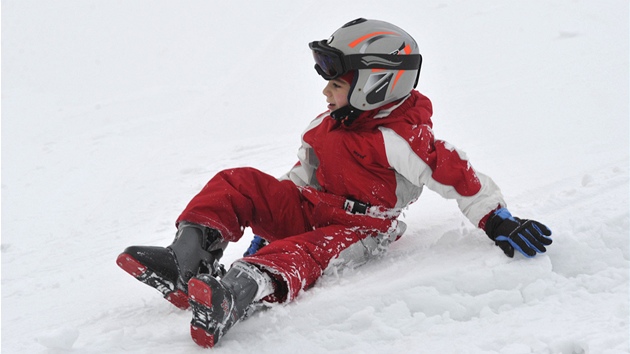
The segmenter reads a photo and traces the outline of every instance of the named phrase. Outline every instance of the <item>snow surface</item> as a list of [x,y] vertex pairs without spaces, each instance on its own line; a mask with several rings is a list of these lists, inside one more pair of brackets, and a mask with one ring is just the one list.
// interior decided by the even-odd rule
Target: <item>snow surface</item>
[[[307,42],[328,37],[337,27],[357,17],[384,19],[402,26],[418,40],[424,59],[419,89],[433,100],[435,133],[466,152],[475,168],[493,177],[501,187],[514,215],[544,221],[554,232],[554,243],[545,256],[509,259],[461,215],[455,203],[428,191],[404,215],[410,229],[385,257],[356,270],[324,278],[292,303],[267,310],[234,327],[213,351],[227,353],[629,353],[629,325],[629,11],[627,0],[578,0],[275,1],[2,0],[2,353],[203,353],[189,337],[190,312],[178,310],[116,266],[115,258],[128,244],[168,245],[174,234],[174,220],[193,195],[220,169],[251,165],[277,176],[293,166],[301,132],[324,109],[323,80],[316,75]],[[237,259],[251,238],[251,232],[227,250],[226,263]]]

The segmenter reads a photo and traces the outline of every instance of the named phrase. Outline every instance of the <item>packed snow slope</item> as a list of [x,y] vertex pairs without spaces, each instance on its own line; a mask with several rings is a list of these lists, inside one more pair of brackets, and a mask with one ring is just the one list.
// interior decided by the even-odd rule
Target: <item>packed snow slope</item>
[[[325,110],[324,81],[315,73],[307,42],[326,38],[345,22],[361,17],[389,20],[415,36],[425,57],[418,89],[433,100],[435,135],[466,151],[474,168],[491,176],[501,187],[514,215],[544,221],[554,232],[554,242],[547,253],[532,259],[508,258],[460,214],[456,204],[428,191],[404,213],[409,229],[384,258],[358,269],[323,278],[293,303],[267,310],[234,327],[212,351],[220,353],[623,353],[629,352],[629,165],[628,2],[624,0],[531,0],[527,1],[465,0],[387,1],[220,1],[2,0],[2,353],[201,353],[189,337],[190,312],[178,310],[115,265],[116,256],[129,244],[168,245],[174,236],[174,220],[186,204],[215,173],[227,167],[253,166],[279,177],[295,163],[300,134],[313,117]],[[250,233],[226,250],[225,263],[237,259],[252,238]]]

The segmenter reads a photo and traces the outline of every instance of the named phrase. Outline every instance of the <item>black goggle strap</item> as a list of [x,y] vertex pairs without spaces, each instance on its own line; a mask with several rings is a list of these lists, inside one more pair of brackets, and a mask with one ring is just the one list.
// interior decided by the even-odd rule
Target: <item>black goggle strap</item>
[[374,69],[407,70],[419,70],[422,63],[422,56],[419,54],[403,55],[381,54],[355,54],[351,55],[343,56],[344,64],[347,70]]
[[420,54],[403,55],[385,54],[359,54],[345,55],[339,50],[329,46],[323,41],[309,42],[309,46],[312,50],[316,65],[316,69],[320,75],[328,79],[332,79],[340,76],[351,70],[370,69],[412,70],[420,70],[422,62],[422,58]]
[[342,75],[351,70],[372,69],[411,70],[420,70],[422,62],[422,58],[421,54],[403,55],[375,54],[357,54],[340,57],[332,53],[323,53],[318,51],[314,51],[316,63],[315,68],[320,75],[327,79],[333,79]]

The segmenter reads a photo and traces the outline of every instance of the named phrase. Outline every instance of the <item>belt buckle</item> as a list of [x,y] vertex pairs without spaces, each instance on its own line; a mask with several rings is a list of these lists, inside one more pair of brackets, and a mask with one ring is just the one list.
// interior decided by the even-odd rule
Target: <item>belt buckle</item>
[[354,214],[366,214],[370,206],[368,203],[364,203],[356,200],[350,199],[346,199],[344,203],[344,210],[347,212]]

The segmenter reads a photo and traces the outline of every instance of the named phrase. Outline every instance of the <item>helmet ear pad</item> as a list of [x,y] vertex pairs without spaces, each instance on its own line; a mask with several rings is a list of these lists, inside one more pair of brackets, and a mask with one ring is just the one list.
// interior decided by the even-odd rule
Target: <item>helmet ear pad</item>
[[[381,106],[390,102],[384,102],[395,72],[383,70],[371,72],[373,70],[357,70],[355,75],[353,75],[348,94],[348,104],[354,108],[364,111],[374,109],[370,106]],[[367,80],[360,80],[365,82],[361,87],[357,87],[361,76],[365,77],[367,75]],[[353,101],[352,99],[355,92],[363,93]]]
[[375,73],[372,73],[369,75],[364,89],[366,102],[369,104],[378,104],[384,101],[388,90],[392,81],[393,73],[389,72],[379,72]]
[[[407,96],[412,89],[416,87],[419,70],[376,70],[364,69],[358,71],[358,75],[356,75],[351,86],[348,97],[348,101],[350,105],[364,111],[376,109],[386,104],[397,100]],[[402,79],[407,80],[413,80],[414,84],[413,87],[409,87],[409,85],[398,85]]]

